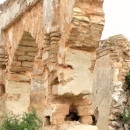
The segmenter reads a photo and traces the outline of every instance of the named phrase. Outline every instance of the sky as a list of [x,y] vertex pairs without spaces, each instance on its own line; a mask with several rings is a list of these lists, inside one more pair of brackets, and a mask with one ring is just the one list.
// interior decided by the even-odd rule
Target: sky
[[[104,4],[103,7],[105,14],[105,25],[102,35],[101,39],[105,39],[109,37],[110,36],[118,34],[122,34],[130,40],[130,0],[104,0]],[[4,3],[2,2],[6,0],[0,0],[0,3]]]
[[128,38],[130,41],[130,0],[104,0],[104,7],[103,7],[105,14],[105,25],[102,35],[102,39],[105,39],[109,37],[110,36],[118,34],[122,34]]

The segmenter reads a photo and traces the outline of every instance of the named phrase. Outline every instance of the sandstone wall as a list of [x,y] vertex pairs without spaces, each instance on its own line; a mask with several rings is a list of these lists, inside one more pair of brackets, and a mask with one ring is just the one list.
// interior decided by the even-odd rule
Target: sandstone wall
[[103,0],[91,0],[87,1],[83,0],[74,0],[70,1],[66,0],[28,0],[20,1],[16,0],[12,1],[7,0],[2,7],[2,12],[0,15],[1,44],[0,49],[0,60],[1,74],[7,78],[1,78],[3,87],[1,97],[1,102],[6,105],[0,107],[4,111],[3,109],[11,111],[15,114],[20,114],[30,110],[33,106],[39,115],[43,120],[43,130],[55,130],[68,129],[72,130],[83,129],[97,130],[97,126],[92,126],[93,122],[93,118],[92,99],[91,99],[93,83],[93,73],[96,57],[96,48],[98,47],[104,23],[104,16],[102,8]]
[[[3,77],[2,82],[5,87],[6,98],[5,105],[5,109],[11,111],[16,114],[21,114],[30,109],[30,107],[36,107],[38,112],[41,114],[41,108],[44,100],[43,85],[42,80],[43,69],[44,71],[42,60],[43,59],[39,58],[43,49],[42,46],[44,41],[43,37],[44,33],[43,23],[43,18],[42,7],[43,3],[41,0],[40,2],[36,4],[33,8],[29,10],[18,20],[12,25],[14,26],[9,26],[6,30],[2,32],[3,38],[2,36],[3,41],[2,41],[4,45],[1,48],[1,69],[4,70],[5,80]],[[40,75],[39,77],[39,71],[42,71]],[[40,85],[40,90],[37,89]],[[33,90],[36,86],[36,91]],[[36,10],[39,12],[37,16],[37,14]],[[7,12],[3,12],[2,15]],[[38,107],[40,103],[41,107]],[[3,67],[6,66],[6,69]],[[42,110],[43,112],[43,107]]]

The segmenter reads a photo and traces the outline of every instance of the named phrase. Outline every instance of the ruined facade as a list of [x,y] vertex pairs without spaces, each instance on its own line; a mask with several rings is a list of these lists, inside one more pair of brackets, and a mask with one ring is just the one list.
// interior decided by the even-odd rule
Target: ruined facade
[[[123,108],[127,105],[127,99],[125,98],[125,92],[122,88],[122,86],[126,72],[128,68],[122,70],[122,65],[129,63],[129,60],[125,62],[123,55],[126,48],[122,51],[123,46],[130,46],[120,34],[112,44],[107,44],[108,41],[100,43],[100,39],[104,25],[104,14],[102,8],[103,0],[8,0],[1,6],[0,23],[0,100],[0,121],[4,115],[5,111],[10,111],[16,114],[22,114],[29,111],[32,107],[35,108],[38,114],[43,120],[42,130],[80,130],[78,129],[87,130],[115,130],[118,128],[124,128],[123,124],[120,121],[119,115],[115,116],[114,114],[117,110],[115,106],[119,106],[119,113],[123,112]],[[115,92],[119,90],[121,96]],[[115,99],[116,94],[120,97]],[[117,50],[119,49],[119,54],[116,54]],[[119,58],[120,53],[120,60],[116,60]],[[119,46],[115,46],[119,43]],[[120,102],[116,101],[119,99]]]

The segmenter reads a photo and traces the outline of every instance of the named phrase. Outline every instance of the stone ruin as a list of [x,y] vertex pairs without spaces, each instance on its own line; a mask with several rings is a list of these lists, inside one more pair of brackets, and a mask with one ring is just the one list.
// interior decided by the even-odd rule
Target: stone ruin
[[127,97],[127,91],[124,87],[126,74],[130,69],[130,44],[124,36],[120,35],[114,36],[104,41],[100,41],[100,39],[104,25],[103,0],[6,0],[0,7],[1,12],[0,15],[0,122],[3,119],[5,112],[10,111],[17,115],[18,114],[22,114],[29,111],[32,107],[36,109],[38,115],[42,118],[43,122],[42,130],[121,130],[130,130],[129,125],[124,125],[120,115],[126,107],[130,105],[129,97]]

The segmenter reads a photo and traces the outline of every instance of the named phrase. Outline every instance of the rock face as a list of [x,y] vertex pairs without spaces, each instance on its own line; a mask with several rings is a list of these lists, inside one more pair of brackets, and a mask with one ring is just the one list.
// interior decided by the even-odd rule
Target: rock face
[[[15,114],[22,114],[28,111],[33,107],[35,108],[38,114],[43,120],[42,130],[80,130],[78,129],[87,130],[106,130],[109,126],[108,119],[111,113],[110,111],[112,103],[112,99],[115,98],[116,94],[112,85],[114,75],[118,76],[118,70],[114,69],[109,61],[111,56],[106,55],[100,58],[100,54],[103,55],[105,51],[95,51],[99,46],[101,36],[104,24],[104,16],[102,8],[103,0],[47,0],[7,0],[4,4],[0,6],[1,13],[0,16],[0,112],[0,121],[4,115],[4,111],[11,111]],[[99,111],[99,118],[96,122],[95,110]],[[102,112],[105,110],[105,117]],[[113,93],[113,97],[111,97],[110,93]],[[104,109],[107,105],[107,111]],[[103,122],[104,126],[100,127]],[[105,106],[102,104],[108,104]]]

